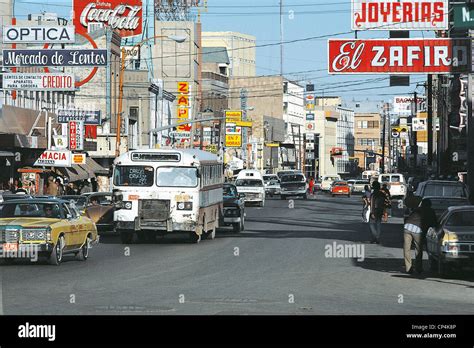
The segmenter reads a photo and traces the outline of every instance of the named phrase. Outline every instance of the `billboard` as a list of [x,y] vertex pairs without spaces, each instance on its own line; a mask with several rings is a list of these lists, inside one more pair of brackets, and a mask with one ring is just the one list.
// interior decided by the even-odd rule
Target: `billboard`
[[467,4],[453,4],[452,6],[454,14],[453,19],[454,17],[454,28],[459,29],[474,29],[474,6]]
[[448,0],[352,0],[351,22],[352,30],[448,30]]
[[14,49],[3,49],[3,65],[6,67],[43,67],[66,66],[74,67],[93,66],[107,66],[107,50],[99,49]]
[[73,26],[3,26],[3,43],[75,43],[75,30]]
[[329,39],[328,44],[328,73],[333,74],[422,74],[460,73],[470,70],[470,41],[465,39],[344,39]]
[[178,92],[177,103],[177,116],[179,124],[177,128],[177,132],[187,132],[191,131],[191,124],[184,123],[190,118],[189,114],[190,108],[190,98],[189,100],[190,87],[188,82],[178,82],[177,87]]
[[35,161],[34,166],[40,166],[61,167],[71,167],[71,151],[60,151],[46,150],[41,154],[39,158]]
[[74,109],[61,109],[57,111],[57,119],[58,123],[67,123],[71,121],[82,121],[86,125],[101,125],[101,111],[90,111]]
[[122,37],[130,37],[142,34],[142,24],[143,8],[141,0],[128,0],[124,2],[120,0],[105,0],[101,1],[85,0],[73,0],[73,9],[75,14],[73,23],[78,33],[87,33],[89,28],[96,27],[110,26],[112,29],[117,30]]
[[84,140],[84,123],[81,121],[70,121],[69,124],[69,149],[72,150],[83,150]]
[[18,90],[41,91],[75,91],[75,79],[73,74],[53,73],[49,74],[29,73],[5,73],[3,76],[3,88],[9,90]]
[[[406,95],[408,96],[395,96],[393,100],[393,108],[392,112],[401,116],[411,116],[415,109],[414,106],[414,102],[415,100],[413,94],[412,96]],[[426,97],[417,97],[417,111],[424,111],[426,108]]]

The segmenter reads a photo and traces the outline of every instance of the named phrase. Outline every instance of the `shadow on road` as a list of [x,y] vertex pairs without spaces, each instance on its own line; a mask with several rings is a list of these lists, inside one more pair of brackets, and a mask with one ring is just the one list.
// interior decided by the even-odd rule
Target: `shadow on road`
[[374,271],[388,273],[392,273],[391,277],[403,279],[409,279],[420,280],[439,283],[460,285],[469,288],[474,288],[474,285],[469,285],[465,283],[457,283],[450,280],[458,280],[472,282],[474,281],[474,276],[471,271],[463,269],[457,269],[448,275],[441,277],[435,272],[430,270],[428,260],[423,261],[423,271],[420,275],[416,274],[409,275],[405,273],[404,262],[403,258],[367,258],[362,261],[352,260],[354,266]]

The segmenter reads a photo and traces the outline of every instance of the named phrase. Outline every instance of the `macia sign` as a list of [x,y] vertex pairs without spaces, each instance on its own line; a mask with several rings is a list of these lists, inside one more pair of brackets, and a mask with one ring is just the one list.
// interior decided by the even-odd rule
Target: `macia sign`
[[46,150],[39,157],[34,164],[34,166],[41,166],[62,167],[71,167],[71,151],[60,151]]
[[352,30],[366,30],[370,29],[375,30],[448,30],[448,0],[352,0]]
[[470,41],[465,39],[376,39],[372,40],[330,39],[328,43],[328,73],[333,74],[414,74],[429,74],[452,73],[469,71],[469,63]]
[[74,5],[75,16],[73,22],[78,33],[88,32],[88,26],[98,25],[109,26],[113,29],[118,31],[122,37],[130,37],[142,34],[142,19],[143,9],[141,0],[128,0],[125,2],[121,0],[74,0]]
[[107,66],[107,50],[97,49],[29,49],[31,50],[25,49],[18,50],[12,49],[3,49],[3,65],[6,67],[39,67],[62,66]]
[[38,91],[42,90],[53,91],[75,91],[75,79],[73,74],[53,73],[49,74],[29,73],[5,73],[3,76],[3,88],[10,90],[23,90]]
[[6,43],[75,43],[75,30],[73,26],[33,26],[29,27],[15,26],[4,26],[3,33],[3,42]]

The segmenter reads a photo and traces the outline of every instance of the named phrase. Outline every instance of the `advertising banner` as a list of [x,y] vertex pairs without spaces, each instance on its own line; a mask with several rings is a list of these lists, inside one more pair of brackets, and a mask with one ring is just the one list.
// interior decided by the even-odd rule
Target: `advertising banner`
[[412,122],[412,129],[414,132],[427,131],[427,123],[426,125],[427,119],[421,118],[413,118]]
[[71,167],[71,151],[60,151],[46,150],[41,154],[39,158],[35,161],[34,166],[62,167]]
[[75,13],[73,23],[78,33],[87,33],[89,27],[100,27],[109,26],[113,29],[118,31],[121,37],[130,37],[142,34],[142,26],[143,8],[141,0],[128,0],[125,2],[121,0],[73,0],[73,9]]
[[424,74],[461,73],[470,70],[470,41],[465,39],[336,39],[329,39],[328,44],[328,73],[333,74]]
[[[393,108],[392,112],[401,116],[411,116],[415,109],[414,106],[414,95],[410,96],[395,96],[393,100]],[[426,109],[426,97],[417,97],[417,111],[422,111]]]
[[351,22],[352,30],[448,30],[448,0],[352,0]]
[[86,154],[72,154],[72,164],[86,164]]
[[42,91],[75,91],[75,79],[73,74],[53,73],[49,74],[27,73],[5,73],[3,76],[3,88],[9,90],[19,90]]
[[177,117],[180,124],[177,128],[177,132],[191,132],[191,125],[184,122],[190,119],[189,111],[190,113],[190,101],[189,99],[190,87],[188,82],[177,82],[177,89],[179,94],[177,100]]
[[315,99],[314,95],[310,94],[306,94],[305,97],[305,110],[310,111],[315,109]]
[[240,110],[236,111],[225,111],[225,116],[227,124],[228,123],[233,123],[242,121],[242,118],[243,112]]
[[72,150],[83,150],[84,140],[84,123],[81,121],[70,121],[69,124],[69,149]]
[[242,138],[241,134],[233,133],[231,134],[226,134],[226,136],[225,147],[230,148],[241,148],[242,146]]
[[101,111],[89,111],[73,109],[61,109],[57,111],[58,123],[68,123],[71,121],[82,121],[86,125],[101,125]]
[[72,67],[79,66],[107,66],[107,50],[99,49],[22,49],[3,49],[3,65],[6,67],[40,67],[63,66],[68,66]]
[[75,43],[75,30],[73,26],[3,26],[3,43],[20,43],[24,44],[29,43]]

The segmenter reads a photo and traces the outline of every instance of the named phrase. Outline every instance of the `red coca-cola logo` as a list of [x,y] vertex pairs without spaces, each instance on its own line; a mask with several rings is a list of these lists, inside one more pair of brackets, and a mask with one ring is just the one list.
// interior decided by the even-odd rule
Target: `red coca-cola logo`
[[87,32],[90,25],[99,25],[108,26],[118,31],[122,37],[130,37],[142,34],[142,0],[128,0],[125,2],[117,0],[98,1],[82,0],[74,0],[74,23],[77,32]]

